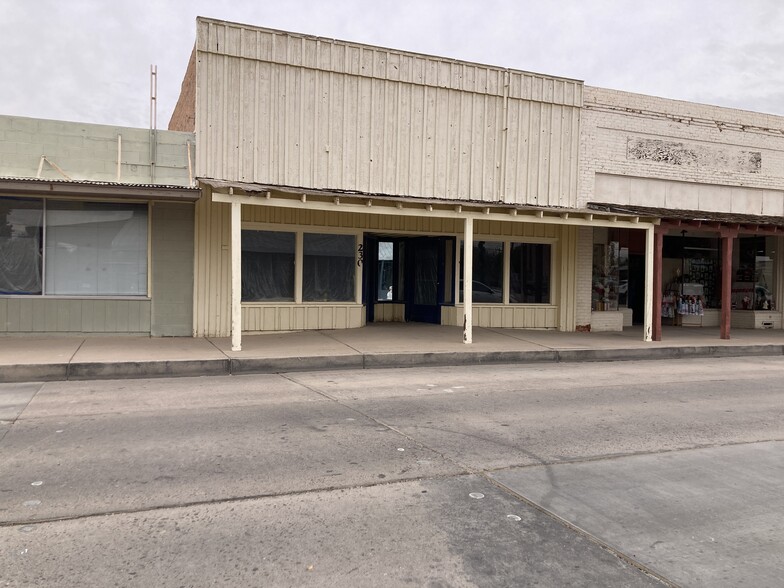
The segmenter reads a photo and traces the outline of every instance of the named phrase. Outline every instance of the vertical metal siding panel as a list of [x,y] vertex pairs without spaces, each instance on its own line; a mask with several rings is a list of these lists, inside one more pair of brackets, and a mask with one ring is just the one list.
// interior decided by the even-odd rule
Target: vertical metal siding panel
[[0,332],[8,332],[8,299],[0,299]]
[[551,121],[553,105],[549,104],[541,104],[540,131],[538,135],[540,143],[539,151],[538,198],[538,202],[543,205],[550,205],[549,191],[550,171],[550,153],[552,133]]
[[356,140],[356,176],[353,180],[357,190],[368,192],[370,186],[372,150],[372,118],[373,99],[372,92],[372,80],[360,77],[357,81],[357,118],[358,126],[354,129]]
[[551,139],[549,160],[550,164],[549,169],[549,176],[548,201],[551,206],[564,206],[565,204],[561,193],[562,155],[562,147],[564,143],[564,139],[562,127],[562,118],[563,106],[554,105],[550,107],[550,135]]
[[447,174],[449,143],[448,145],[449,113],[448,103],[449,97],[449,91],[438,87],[435,91],[434,132],[432,144],[434,163],[433,191],[432,196],[436,198],[445,198],[447,194]]
[[[434,197],[435,189],[436,166],[434,150],[434,141],[436,125],[436,111],[437,89],[432,87],[424,86],[424,93],[422,141],[422,155],[423,161],[422,184],[418,194],[427,197]],[[426,67],[425,76],[432,75]]]
[[146,330],[143,327],[143,316],[145,307],[150,306],[150,312],[151,310],[151,303],[148,301],[144,301],[143,303],[134,301],[128,306],[128,330],[132,332],[142,332]]
[[408,157],[408,174],[404,186],[404,192],[414,195],[422,193],[425,157],[423,148],[424,142],[423,136],[425,127],[424,123],[425,119],[425,87],[417,85],[410,86],[411,115]]
[[481,199],[483,194],[483,173],[481,156],[483,143],[482,138],[482,130],[484,126],[484,96],[474,93],[471,97],[471,122],[470,159],[471,163],[470,168],[470,175],[472,179],[470,189],[471,199]]
[[317,156],[314,152],[319,131],[318,122],[318,105],[320,101],[320,94],[319,72],[309,69],[302,69],[300,73],[297,94],[298,125],[295,143],[299,149],[297,164],[298,170],[290,185],[322,187],[320,171],[317,167]]
[[541,115],[542,103],[536,102],[531,104],[530,108],[529,131],[528,172],[527,176],[528,192],[528,204],[540,204],[540,194],[538,189],[539,183],[540,169],[541,119]]
[[255,163],[257,159],[256,150],[256,143],[258,139],[257,123],[258,119],[257,70],[258,62],[242,59],[241,63],[242,73],[241,115],[240,130],[240,178],[244,181],[255,181]]
[[129,328],[128,320],[129,310],[129,301],[115,301],[114,315],[115,317],[115,325],[114,332],[127,332]]

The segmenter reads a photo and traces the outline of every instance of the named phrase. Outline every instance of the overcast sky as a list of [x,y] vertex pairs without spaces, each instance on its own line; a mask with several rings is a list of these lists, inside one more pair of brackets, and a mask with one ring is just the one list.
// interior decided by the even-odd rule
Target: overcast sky
[[149,125],[149,65],[158,64],[158,128],[167,127],[195,38],[195,19],[197,15],[585,80],[590,85],[784,115],[784,0],[627,0],[257,0],[0,0],[0,114],[144,127]]

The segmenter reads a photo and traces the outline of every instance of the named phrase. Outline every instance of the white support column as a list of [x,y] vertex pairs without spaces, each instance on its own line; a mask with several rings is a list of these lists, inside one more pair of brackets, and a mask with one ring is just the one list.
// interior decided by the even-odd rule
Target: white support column
[[241,351],[241,202],[235,201],[230,204],[231,208],[231,347],[232,351]]
[[463,342],[466,344],[471,344],[473,339],[472,324],[472,307],[473,241],[473,217],[466,217],[464,223],[463,258],[463,313],[464,325]]
[[294,295],[296,304],[301,304],[303,301],[303,273],[304,251],[304,237],[302,231],[297,231],[295,238],[295,274]]
[[650,226],[646,231],[645,266],[644,325],[644,341],[648,342],[652,341],[653,307],[654,259],[654,226]]

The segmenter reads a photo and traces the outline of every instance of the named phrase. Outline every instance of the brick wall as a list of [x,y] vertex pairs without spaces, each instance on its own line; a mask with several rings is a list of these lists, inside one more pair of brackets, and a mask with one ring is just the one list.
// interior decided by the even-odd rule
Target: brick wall
[[576,324],[578,328],[587,326],[591,324],[591,300],[592,278],[592,261],[593,229],[590,227],[578,227],[576,250],[577,260],[576,266],[577,270],[576,283]]
[[784,117],[705,105],[585,86],[584,105],[581,124],[578,202],[582,206],[591,201],[662,207],[751,214],[784,215]]
[[181,91],[167,129],[174,131],[195,132],[195,101],[196,79],[196,51],[194,46],[181,87]]

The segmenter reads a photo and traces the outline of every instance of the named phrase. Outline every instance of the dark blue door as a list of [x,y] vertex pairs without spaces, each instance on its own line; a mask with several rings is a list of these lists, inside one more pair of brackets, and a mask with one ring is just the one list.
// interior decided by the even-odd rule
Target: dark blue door
[[406,320],[411,321],[441,324],[441,311],[440,304],[443,299],[442,283],[444,270],[443,247],[443,240],[438,238],[417,238],[409,240],[406,244]]

